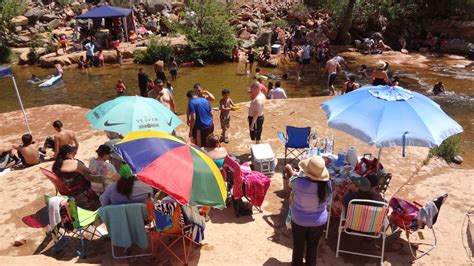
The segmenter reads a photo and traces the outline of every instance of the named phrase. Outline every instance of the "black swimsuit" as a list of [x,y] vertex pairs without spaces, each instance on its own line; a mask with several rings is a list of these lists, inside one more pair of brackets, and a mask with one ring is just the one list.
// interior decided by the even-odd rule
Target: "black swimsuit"
[[383,85],[387,85],[387,82],[386,84],[385,79],[381,78],[374,78],[372,84],[374,86]]
[[253,52],[248,54],[248,59],[249,63],[253,63],[254,61],[255,54]]
[[349,84],[346,85],[346,89],[345,93],[348,93],[354,91],[355,83],[353,83],[352,86],[347,85]]

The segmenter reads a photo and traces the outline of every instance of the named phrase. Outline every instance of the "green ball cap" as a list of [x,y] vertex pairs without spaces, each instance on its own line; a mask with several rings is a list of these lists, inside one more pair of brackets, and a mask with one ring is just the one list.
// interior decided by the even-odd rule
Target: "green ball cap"
[[120,175],[122,178],[129,179],[133,177],[133,174],[131,169],[128,164],[123,164],[121,167],[120,171]]

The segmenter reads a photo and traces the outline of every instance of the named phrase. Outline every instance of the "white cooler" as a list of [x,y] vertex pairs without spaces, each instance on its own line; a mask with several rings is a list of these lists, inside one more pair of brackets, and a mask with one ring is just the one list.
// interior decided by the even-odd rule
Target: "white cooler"
[[252,163],[255,170],[260,172],[266,175],[273,175],[275,172],[275,156],[273,151],[270,145],[266,143],[267,144],[255,144],[251,146],[252,158]]

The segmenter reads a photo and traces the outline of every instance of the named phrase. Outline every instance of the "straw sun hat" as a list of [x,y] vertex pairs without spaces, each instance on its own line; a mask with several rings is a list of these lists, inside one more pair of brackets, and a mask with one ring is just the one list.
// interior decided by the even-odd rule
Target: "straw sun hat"
[[383,70],[386,66],[386,62],[385,62],[381,60],[379,60],[376,64],[376,68],[379,70]]
[[299,164],[300,169],[303,170],[305,176],[309,179],[313,181],[328,181],[329,179],[329,175],[328,171],[325,166],[325,161],[322,157],[318,156],[314,157],[313,157],[300,161]]

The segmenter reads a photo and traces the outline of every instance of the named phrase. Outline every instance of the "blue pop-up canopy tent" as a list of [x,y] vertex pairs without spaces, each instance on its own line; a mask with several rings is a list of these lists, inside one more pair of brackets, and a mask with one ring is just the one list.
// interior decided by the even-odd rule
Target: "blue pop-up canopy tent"
[[19,92],[15,79],[13,75],[13,72],[10,66],[0,66],[0,78],[1,78],[11,77],[12,80],[14,85],[19,102],[22,110],[27,128],[29,133],[31,133],[31,132],[27,118],[26,112],[25,112],[21,98]]
[[85,13],[75,17],[77,18],[75,19],[97,19],[106,18],[121,17],[123,20],[124,18],[125,34],[128,42],[128,34],[127,23],[125,22],[125,18],[129,16],[132,12],[132,9],[121,8],[110,6],[101,6],[93,9]]
[[116,7],[108,6],[101,6],[96,8],[95,8],[83,14],[76,17],[76,19],[93,19],[102,18],[121,17],[126,17],[130,15],[132,11],[131,9],[120,8]]

